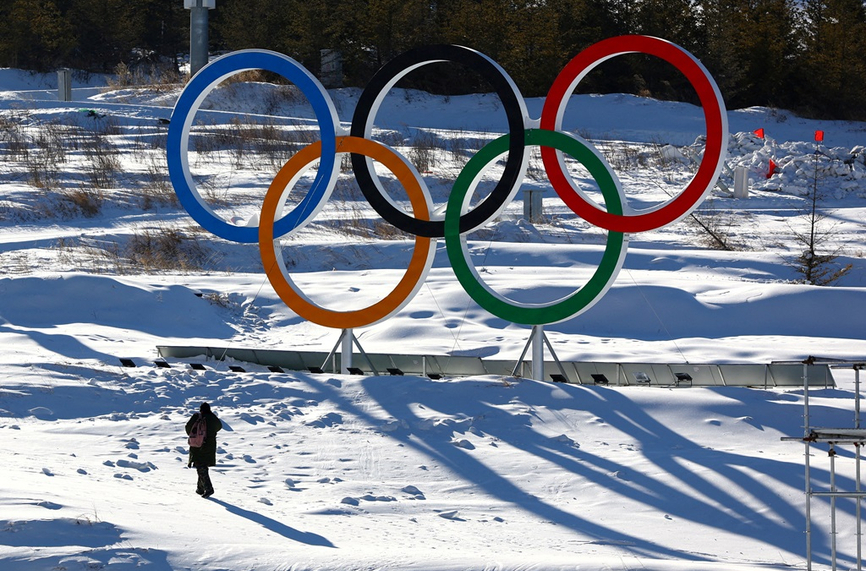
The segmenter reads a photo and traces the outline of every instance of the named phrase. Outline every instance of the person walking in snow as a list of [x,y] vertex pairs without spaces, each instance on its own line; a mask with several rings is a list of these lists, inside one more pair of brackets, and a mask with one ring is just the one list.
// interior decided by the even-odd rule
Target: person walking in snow
[[[187,435],[190,436],[189,459],[188,466],[195,466],[198,476],[196,493],[206,498],[212,495],[214,491],[209,475],[208,467],[216,465],[216,450],[217,444],[216,433],[222,429],[222,424],[218,417],[212,412],[209,403],[204,402],[200,406],[199,412],[194,414],[187,422],[185,428]],[[203,442],[200,435],[196,440],[196,433],[203,432]],[[201,426],[197,424],[199,420],[203,421]]]

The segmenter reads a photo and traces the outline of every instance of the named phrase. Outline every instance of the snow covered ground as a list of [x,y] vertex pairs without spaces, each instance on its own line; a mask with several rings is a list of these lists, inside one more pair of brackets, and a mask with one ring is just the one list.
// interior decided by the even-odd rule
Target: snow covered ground
[[[52,569],[352,570],[359,569],[477,570],[646,569],[659,571],[805,568],[803,446],[779,438],[803,434],[802,389],[595,387],[488,376],[443,379],[274,373],[256,365],[239,374],[212,360],[204,371],[153,368],[157,345],[201,345],[329,351],[339,332],[305,322],[284,306],[264,276],[257,246],[226,242],[202,232],[165,190],[164,126],[180,88],[118,89],[76,84],[73,103],[57,103],[49,79],[0,69],[0,257],[5,272],[0,282],[0,568],[10,571]],[[706,234],[690,221],[632,236],[623,271],[605,298],[583,316],[545,328],[560,360],[680,363],[764,363],[808,357],[866,360],[866,152],[866,124],[803,120],[778,109],[731,110],[728,166],[748,166],[753,185],[747,200],[717,189],[697,215],[729,238],[730,251],[708,248]],[[192,172],[218,212],[245,220],[257,216],[266,187],[312,116],[304,101],[282,86],[235,83],[209,96],[192,142]],[[564,127],[589,139],[604,152],[636,206],[663,202],[690,180],[702,130],[700,108],[621,95],[577,95],[570,104]],[[295,280],[322,305],[359,307],[381,297],[406,267],[411,243],[389,234],[352,184],[348,169],[342,186],[316,221],[285,243]],[[551,191],[544,195],[545,223],[527,223],[518,199],[495,224],[471,235],[473,256],[487,281],[516,299],[555,299],[587,281],[598,262],[606,234],[572,215]],[[367,352],[432,353],[517,360],[530,331],[492,316],[472,302],[455,279],[441,240],[431,273],[421,291],[396,317],[356,333]],[[504,129],[504,115],[494,96],[438,97],[400,90],[388,97],[377,119],[377,137],[424,163],[423,173],[439,206],[468,156]],[[820,184],[824,247],[853,268],[832,288],[794,283],[810,183]],[[183,423],[202,401],[210,401],[224,424],[213,478],[217,493],[207,502],[194,495],[195,473],[187,469]],[[836,369],[837,388],[813,391],[813,425],[851,426],[854,373]],[[854,568],[856,547],[853,504],[839,500],[839,568]],[[818,568],[829,568],[831,543],[827,502],[816,502],[813,556]],[[329,92],[348,127],[359,91],[344,89]],[[850,450],[837,456],[839,488],[856,487]],[[814,454],[814,487],[830,486],[826,455]],[[186,255],[165,266],[155,256],[163,239]],[[537,157],[526,186],[546,188]],[[827,137],[816,162],[813,133],[820,128]],[[284,148],[270,149],[265,133],[277,132]],[[529,115],[538,117],[543,100],[528,100]],[[120,357],[136,360],[137,368],[120,368]],[[779,172],[766,179],[771,158]]]

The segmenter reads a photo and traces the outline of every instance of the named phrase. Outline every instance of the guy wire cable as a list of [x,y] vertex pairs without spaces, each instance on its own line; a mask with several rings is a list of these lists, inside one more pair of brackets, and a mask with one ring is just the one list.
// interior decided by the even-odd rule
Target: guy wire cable
[[662,319],[652,304],[646,296],[641,286],[635,279],[630,269],[624,268],[635,285],[646,303],[655,316],[667,335],[669,340],[671,341],[682,358],[685,364],[688,364],[689,362],[685,355],[678,345]]
[[[265,284],[269,282],[268,274],[268,270],[272,270],[273,268],[278,262],[276,260],[272,263],[270,268],[266,268],[262,281],[250,303],[253,304],[258,300],[265,285]],[[230,349],[232,345],[230,341],[226,346],[219,360],[223,361],[227,353]],[[306,214],[309,210],[311,204],[305,204],[303,212]],[[280,240],[280,237],[276,238]]]

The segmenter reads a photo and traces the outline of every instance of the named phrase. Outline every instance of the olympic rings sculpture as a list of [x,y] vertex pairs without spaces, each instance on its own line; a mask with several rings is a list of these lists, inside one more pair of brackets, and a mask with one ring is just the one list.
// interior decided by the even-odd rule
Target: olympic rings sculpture
[[[588,310],[608,291],[622,266],[627,248],[627,234],[653,230],[684,218],[700,204],[720,176],[728,137],[727,115],[722,95],[707,69],[685,49],[661,39],[647,36],[620,36],[596,43],[572,58],[554,81],[543,106],[540,120],[530,119],[523,96],[507,73],[489,57],[469,48],[452,45],[428,46],[411,50],[388,62],[377,72],[361,94],[348,132],[341,127],[333,102],[320,82],[297,62],[282,54],[264,50],[243,50],[222,56],[201,69],[185,87],[174,109],[168,132],[167,155],[170,178],[181,204],[202,227],[223,239],[245,243],[258,242],[265,271],[278,296],[301,317],[324,326],[344,329],[373,325],[395,314],[414,297],[431,269],[437,238],[445,238],[447,255],[458,280],[473,300],[492,314],[514,323],[542,325],[566,320]],[[704,111],[707,145],[697,173],[682,192],[665,202],[643,210],[631,209],[616,174],[600,153],[588,141],[560,131],[567,102],[581,80],[605,60],[628,53],[648,53],[672,64],[693,85]],[[238,226],[219,217],[199,194],[189,168],[188,153],[189,135],[194,117],[207,95],[225,78],[254,68],[274,72],[293,82],[311,103],[319,127],[320,140],[300,150],[280,169],[265,194],[258,226]],[[482,281],[469,259],[465,235],[497,217],[517,194],[527,167],[527,146],[539,146],[545,171],[555,192],[574,213],[609,233],[598,269],[586,284],[559,300],[540,304],[518,303],[499,294]],[[488,80],[503,103],[509,131],[474,154],[454,182],[443,216],[437,217],[425,181],[407,159],[391,148],[370,138],[377,113],[388,91],[408,73],[427,64],[443,61],[460,62]],[[350,153],[352,168],[361,191],[377,213],[395,227],[416,237],[413,253],[404,276],[385,298],[364,309],[340,312],[317,305],[296,286],[286,268],[277,238],[297,231],[309,223],[324,206],[337,183],[339,153]],[[566,154],[581,163],[596,180],[606,206],[602,207],[573,183],[563,159]],[[506,167],[491,193],[470,210],[468,204],[485,169],[507,151]],[[407,192],[413,213],[406,213],[384,189],[374,169],[374,159],[391,171]],[[320,166],[308,194],[289,212],[282,209],[294,185],[317,160]]]

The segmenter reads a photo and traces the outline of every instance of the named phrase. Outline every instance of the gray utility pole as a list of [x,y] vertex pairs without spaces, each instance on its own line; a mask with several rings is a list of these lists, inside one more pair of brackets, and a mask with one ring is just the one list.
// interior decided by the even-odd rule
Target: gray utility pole
[[208,11],[215,8],[215,0],[184,0],[185,8],[190,10],[190,77],[194,76],[198,71],[208,63]]

